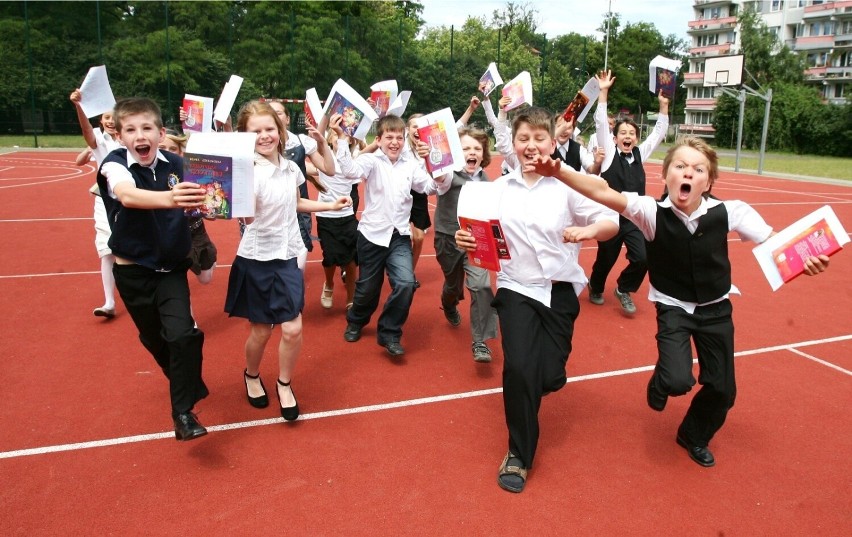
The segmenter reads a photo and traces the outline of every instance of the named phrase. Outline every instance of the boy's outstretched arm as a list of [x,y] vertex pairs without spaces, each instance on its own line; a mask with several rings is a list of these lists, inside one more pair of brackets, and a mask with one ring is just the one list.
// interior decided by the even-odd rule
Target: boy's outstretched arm
[[628,199],[625,195],[610,188],[607,182],[596,176],[586,175],[575,171],[569,166],[562,166],[562,161],[552,159],[548,156],[538,155],[523,167],[525,172],[533,172],[546,177],[554,177],[582,195],[621,214],[626,208]]

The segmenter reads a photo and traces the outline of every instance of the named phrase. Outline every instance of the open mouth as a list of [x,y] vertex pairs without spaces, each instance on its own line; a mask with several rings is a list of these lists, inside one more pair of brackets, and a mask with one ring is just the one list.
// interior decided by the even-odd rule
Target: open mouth
[[690,183],[682,183],[679,189],[679,200],[686,200],[689,196],[691,192],[692,186]]
[[145,144],[147,145],[140,145],[135,147],[137,153],[142,160],[146,159],[150,156],[152,151],[152,146]]
[[476,167],[478,164],[478,162],[476,158],[471,157],[466,160],[466,164],[468,168],[472,169]]

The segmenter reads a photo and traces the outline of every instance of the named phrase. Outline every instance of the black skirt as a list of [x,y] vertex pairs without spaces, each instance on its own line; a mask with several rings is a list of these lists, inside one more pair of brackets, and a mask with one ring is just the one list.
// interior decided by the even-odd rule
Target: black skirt
[[344,267],[353,261],[357,262],[356,238],[358,222],[354,215],[342,217],[327,217],[317,216],[317,230],[323,255],[322,265],[326,267],[337,266]]
[[280,324],[297,318],[304,308],[304,278],[295,258],[285,260],[257,261],[236,256],[231,268],[225,307],[225,311],[231,316],[246,318],[252,323],[273,324]]
[[410,215],[410,222],[417,228],[425,231],[431,227],[432,223],[429,213],[428,200],[428,195],[412,191],[411,191],[412,197],[412,207]]

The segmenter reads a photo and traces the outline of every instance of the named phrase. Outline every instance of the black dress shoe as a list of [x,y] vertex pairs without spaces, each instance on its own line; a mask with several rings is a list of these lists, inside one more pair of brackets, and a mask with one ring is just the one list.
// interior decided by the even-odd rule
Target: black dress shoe
[[294,401],[296,400],[295,394],[290,386],[290,382],[285,383],[278,379],[277,382],[278,386],[277,391],[279,399],[279,404],[282,417],[287,421],[295,421],[299,416],[299,408],[297,400],[295,405],[290,407],[285,407],[281,406],[281,397],[280,393],[281,387],[284,387],[291,391]]
[[705,467],[711,467],[715,465],[715,458],[707,447],[702,447],[689,444],[679,433],[676,438],[677,444],[686,449],[691,459],[698,464]]
[[668,396],[660,392],[656,387],[654,380],[654,375],[649,380],[647,387],[647,403],[650,408],[656,411],[663,411],[666,405]]
[[404,350],[402,346],[399,342],[394,341],[390,341],[383,345],[390,356],[395,357],[401,356],[404,354]]
[[175,430],[175,436],[177,440],[188,441],[206,435],[208,431],[198,422],[194,413],[189,412],[179,414],[174,418]]
[[[256,408],[266,408],[269,404],[268,395],[262,382],[259,378],[259,374],[254,376],[248,375],[247,370],[244,370],[244,381],[246,385],[247,394],[247,398],[250,405]],[[259,380],[263,394],[253,398],[248,391],[248,379]]]
[[356,325],[352,323],[348,323],[346,329],[344,333],[344,337],[345,341],[350,342],[355,342],[359,340],[361,336],[361,327]]

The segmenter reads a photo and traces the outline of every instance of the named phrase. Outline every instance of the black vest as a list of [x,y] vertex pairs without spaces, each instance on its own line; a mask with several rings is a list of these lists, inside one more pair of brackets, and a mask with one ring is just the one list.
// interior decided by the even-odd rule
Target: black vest
[[[101,174],[99,169],[97,180],[106,210],[111,233],[108,245],[115,255],[154,270],[173,270],[185,262],[191,248],[191,236],[187,218],[182,208],[168,209],[136,209],[124,207],[119,201],[107,195],[108,187],[106,177]],[[127,148],[113,150],[104,160],[102,166],[108,163],[118,163],[129,170],[138,188],[151,191],[167,191],[183,179],[183,163],[181,157],[169,152],[161,151],[168,161],[157,160],[154,171],[137,163],[127,167]]]
[[671,208],[658,207],[656,219],[656,232],[654,240],[646,243],[646,248],[650,282],[659,291],[678,300],[702,304],[717,300],[731,290],[731,267],[728,255],[727,237],[729,232],[727,210],[722,203],[708,210],[700,219],[696,232],[692,235],[685,225],[675,214]]
[[637,146],[632,149],[633,160],[632,164],[628,164],[621,156],[617,149],[611,164],[608,169],[600,175],[606,180],[610,187],[619,192],[635,192],[641,195],[645,195],[645,187],[646,179],[644,170],[641,159],[641,154]]
[[563,159],[558,147],[550,157],[555,160],[559,159],[563,161],[576,171],[581,172],[582,164],[580,156],[580,144],[573,139],[569,139],[568,149],[566,150],[566,155]]

